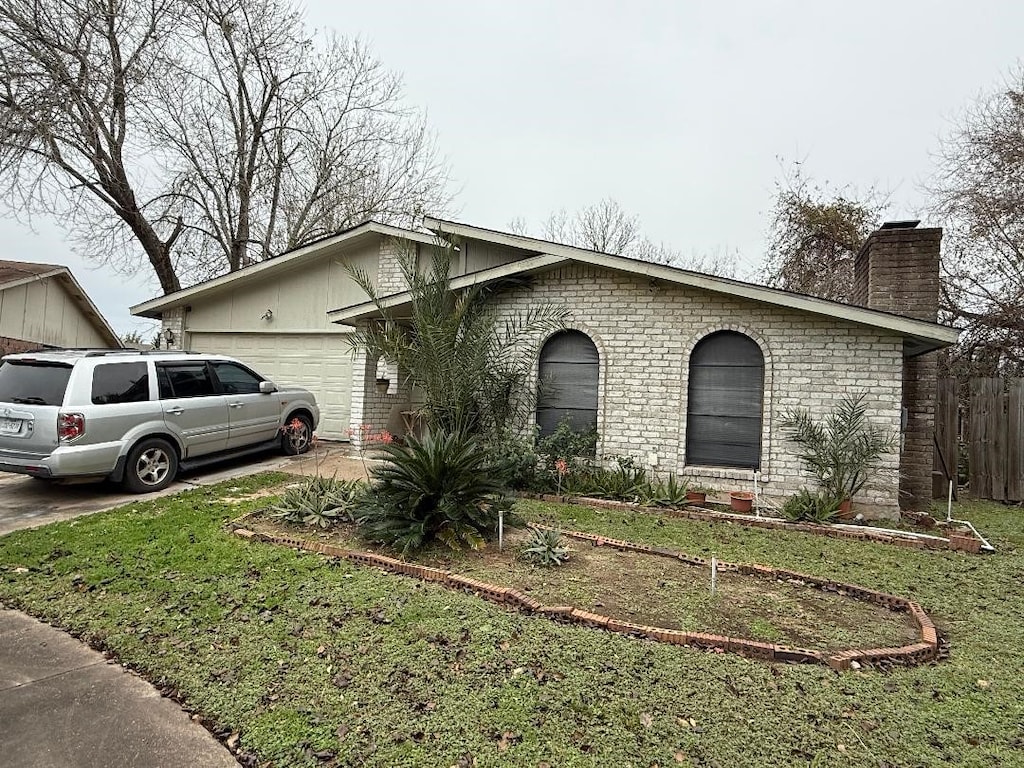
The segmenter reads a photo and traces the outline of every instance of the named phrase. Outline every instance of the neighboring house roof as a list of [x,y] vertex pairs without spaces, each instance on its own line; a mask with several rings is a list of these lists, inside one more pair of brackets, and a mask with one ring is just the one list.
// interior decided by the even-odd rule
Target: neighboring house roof
[[[911,357],[954,344],[959,336],[956,329],[903,316],[735,280],[576,247],[439,219],[425,219],[425,226],[442,236],[453,236],[490,242],[537,254],[512,263],[453,278],[451,288],[458,289],[547,270],[564,262],[573,261],[699,289],[850,322],[899,334],[905,338],[905,355]],[[372,301],[328,311],[330,321],[350,324],[378,315],[378,308]],[[410,301],[409,291],[381,298],[383,307],[398,308]]]
[[58,265],[0,260],[0,292],[34,282],[52,279],[60,282],[84,316],[90,321],[111,347],[120,348],[123,344],[117,335],[67,267]]
[[196,298],[229,287],[234,288],[251,281],[264,278],[277,271],[294,267],[303,261],[315,258],[325,250],[342,244],[357,245],[363,240],[380,235],[405,239],[433,245],[437,242],[435,236],[380,223],[370,220],[338,233],[285,252],[272,258],[178,291],[142,302],[130,308],[131,314],[158,319],[163,311],[182,305]]

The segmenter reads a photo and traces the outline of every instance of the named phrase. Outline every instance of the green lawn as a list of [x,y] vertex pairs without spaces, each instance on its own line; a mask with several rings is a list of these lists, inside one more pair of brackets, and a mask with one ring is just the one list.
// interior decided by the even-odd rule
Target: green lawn
[[844,579],[913,598],[924,605],[950,642],[950,659],[930,667],[836,674],[824,667],[771,664],[639,640],[522,616],[445,588],[230,536],[222,524],[267,499],[228,501],[281,481],[281,476],[262,476],[0,538],[0,601],[92,639],[155,681],[177,689],[186,702],[224,730],[241,732],[241,745],[267,765],[476,766],[867,765],[1024,765],[1024,512],[981,503],[962,508],[1000,550],[991,556],[915,552],[896,547],[580,508],[522,504],[523,516],[734,561],[755,561]]

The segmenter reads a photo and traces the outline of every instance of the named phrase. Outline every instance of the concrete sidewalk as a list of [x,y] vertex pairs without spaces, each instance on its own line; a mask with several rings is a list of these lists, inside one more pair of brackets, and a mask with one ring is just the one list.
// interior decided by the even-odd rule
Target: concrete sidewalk
[[173,768],[237,768],[238,764],[226,749],[173,702],[164,698],[150,685],[70,636],[16,611],[0,610],[0,764],[9,768],[128,768],[134,767]]

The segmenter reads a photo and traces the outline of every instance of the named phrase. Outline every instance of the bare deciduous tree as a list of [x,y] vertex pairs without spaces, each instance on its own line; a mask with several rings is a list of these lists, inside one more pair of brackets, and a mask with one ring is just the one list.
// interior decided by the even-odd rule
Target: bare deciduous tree
[[146,0],[129,3],[107,0],[7,0],[0,11],[0,182],[15,213],[49,212],[66,222],[89,256],[133,272],[145,256],[165,291],[267,258],[372,217],[411,225],[427,210],[444,210],[446,174],[421,115],[403,105],[400,80],[373,58],[362,44],[341,38],[309,36],[300,15],[282,0]]
[[984,96],[966,109],[941,144],[936,175],[926,187],[932,199],[932,212],[945,226],[941,307],[946,318],[964,329],[956,357],[960,358],[958,365],[974,375],[996,375],[1001,372],[1024,373],[1024,243],[1024,66],[1017,66],[999,90]]
[[[583,207],[573,215],[562,209],[552,213],[541,227],[541,237],[556,242],[563,243],[604,253],[609,253],[725,277],[736,277],[738,256],[735,252],[721,249],[709,254],[692,254],[687,256],[663,243],[656,243],[643,235],[638,215],[628,213],[613,199],[607,198],[595,204]],[[509,224],[512,231],[526,235],[527,224],[521,219],[515,219]]]
[[783,180],[776,183],[775,199],[769,231],[764,276],[768,285],[837,301],[849,301],[853,280],[853,266],[856,255],[861,246],[881,222],[888,203],[888,198],[873,187],[861,195],[848,189],[836,190],[813,183],[802,172],[801,165],[797,162]]

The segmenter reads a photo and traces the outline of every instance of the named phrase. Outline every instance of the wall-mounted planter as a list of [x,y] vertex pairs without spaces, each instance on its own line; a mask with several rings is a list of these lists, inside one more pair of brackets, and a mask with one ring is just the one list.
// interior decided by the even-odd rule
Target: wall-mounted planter
[[387,394],[388,390],[390,386],[390,379],[384,378],[377,378],[376,381],[376,389],[379,394]]
[[730,506],[733,511],[744,513],[748,513],[752,510],[754,495],[750,492],[738,491],[730,492]]

